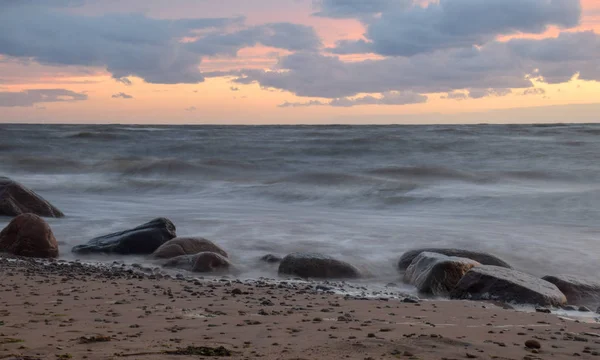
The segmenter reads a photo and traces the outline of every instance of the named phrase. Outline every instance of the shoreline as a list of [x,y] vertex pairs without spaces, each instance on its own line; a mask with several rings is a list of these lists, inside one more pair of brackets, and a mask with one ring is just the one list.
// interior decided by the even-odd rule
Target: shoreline
[[[600,325],[543,313],[507,310],[490,303],[459,300],[404,302],[398,299],[363,299],[316,290],[315,283],[258,280],[245,282],[229,278],[197,280],[178,277],[153,278],[133,269],[122,270],[117,267],[91,266],[74,262],[53,261],[46,263],[27,259],[14,261],[0,256],[0,359],[193,359],[228,354],[230,359],[342,359],[463,359],[467,358],[526,359],[571,359],[578,354],[580,359],[595,359],[600,355]],[[527,349],[524,343],[529,340],[539,343],[541,349]]]

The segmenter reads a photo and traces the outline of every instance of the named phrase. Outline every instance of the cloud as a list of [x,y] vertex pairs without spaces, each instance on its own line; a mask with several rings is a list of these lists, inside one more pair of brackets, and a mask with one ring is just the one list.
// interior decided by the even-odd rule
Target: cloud
[[226,33],[216,32],[208,34],[193,42],[187,44],[186,48],[193,52],[206,56],[215,56],[220,55],[235,56],[240,49],[257,45],[257,44],[294,51],[303,50],[314,50],[321,46],[321,41],[313,28],[309,26],[289,23],[271,23],[257,26],[256,26],[230,33]]
[[86,100],[89,98],[85,93],[79,93],[64,89],[31,89],[18,92],[0,92],[0,107],[29,107],[39,103],[58,102],[70,102]]
[[125,77],[120,77],[122,78],[117,78],[115,79],[116,81],[121,83],[127,86],[131,86],[132,85],[132,81],[129,78]]
[[133,99],[133,96],[127,94],[122,92],[118,92],[120,93],[114,94],[110,97],[114,98],[131,99]]
[[230,90],[236,92],[234,91],[239,91],[239,87],[235,87],[234,86],[230,87]]
[[402,105],[423,103],[427,101],[428,97],[423,95],[410,92],[387,92],[382,94],[378,97],[369,95],[353,98],[348,97],[332,99],[330,102],[324,102],[317,100],[313,100],[306,102],[285,102],[277,106],[284,108],[289,107],[331,106],[336,107],[351,107],[361,105]]
[[185,111],[192,112],[196,111],[198,109],[194,106],[190,106],[190,107],[184,109]]
[[505,89],[498,89],[489,88],[485,89],[469,89],[469,97],[473,99],[478,99],[486,97],[500,97],[508,95],[512,92],[512,91],[513,90],[504,88]]
[[469,98],[469,94],[467,91],[466,93],[461,91],[452,91],[441,97],[443,99],[448,99],[462,101],[460,100],[465,100]]
[[335,18],[364,18],[390,10],[395,9],[404,9],[412,5],[414,1],[412,0],[319,0],[314,2],[315,7],[319,8],[320,10],[314,13],[315,16]]
[[[546,94],[546,90],[542,88],[528,88],[530,89],[525,89],[522,94],[523,96],[532,95],[542,95]],[[560,90],[559,91],[560,93]]]
[[[382,7],[380,16],[366,21],[367,30],[364,36],[368,40],[345,40],[340,42],[331,51],[339,54],[371,52],[388,56],[412,56],[423,53],[429,53],[441,49],[466,48],[476,45],[481,45],[494,40],[497,36],[521,33],[541,34],[547,30],[549,26],[557,26],[561,28],[572,28],[579,24],[582,10],[580,0],[487,0],[483,1],[465,0],[442,0],[425,6],[415,5],[407,9],[402,6]],[[327,3],[342,3],[346,6],[361,7],[351,1],[328,1]],[[339,4],[335,9],[347,9]]]
[[[10,6],[4,5],[0,12],[0,55],[21,59],[32,60],[45,65],[73,65],[105,68],[118,81],[128,84],[128,77],[137,76],[149,83],[169,84],[202,82],[205,78],[199,69],[203,56],[226,55],[235,55],[240,49],[258,44],[290,50],[303,50],[314,49],[320,46],[320,40],[311,27],[287,23],[275,23],[256,26],[228,33],[229,26],[243,26],[243,18],[154,19],[141,14],[123,13],[110,13],[100,16],[87,16],[61,9],[59,5],[68,5],[70,1],[52,1],[56,6],[36,6],[37,2],[28,1],[22,2],[12,1]],[[198,38],[191,42],[182,42],[183,38]]]
[[568,81],[576,75],[585,80],[600,80],[600,68],[597,60],[600,56],[600,35],[590,32],[562,33],[557,37],[542,40],[528,39],[516,39],[506,42],[494,41],[480,47],[437,51],[434,55],[422,54],[411,57],[387,57],[382,59],[345,62],[336,56],[327,56],[310,52],[299,52],[280,58],[278,65],[269,71],[251,69],[243,70],[234,81],[243,84],[258,83],[263,87],[289,91],[299,96],[328,98],[332,99],[353,96],[363,93],[383,93],[391,91],[405,92],[409,91],[420,94],[435,93],[451,93],[456,90],[470,90],[470,97],[498,96],[503,94],[504,89],[529,88],[533,86],[532,79],[550,83]]

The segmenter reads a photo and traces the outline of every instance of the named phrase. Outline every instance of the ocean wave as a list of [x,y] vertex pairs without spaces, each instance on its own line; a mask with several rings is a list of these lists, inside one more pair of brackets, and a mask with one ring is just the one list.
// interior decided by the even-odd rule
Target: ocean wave
[[468,172],[440,167],[404,167],[390,166],[370,170],[368,173],[375,175],[384,176],[394,178],[419,178],[445,180],[459,180],[473,182],[480,182],[485,180],[485,177],[480,175]]
[[60,135],[65,138],[76,139],[88,139],[109,140],[115,140],[128,138],[127,134],[121,133],[110,132],[102,131],[80,131],[76,132],[72,132],[65,134]]

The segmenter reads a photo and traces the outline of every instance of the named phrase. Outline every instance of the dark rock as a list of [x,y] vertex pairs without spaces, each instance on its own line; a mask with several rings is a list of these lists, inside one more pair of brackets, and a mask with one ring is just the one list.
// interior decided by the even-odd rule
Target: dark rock
[[544,276],[543,279],[557,286],[565,295],[570,304],[585,305],[597,305],[600,301],[600,282],[568,275],[560,275],[558,276]]
[[4,252],[19,256],[42,258],[57,258],[59,253],[58,244],[49,225],[41,218],[34,214],[23,214],[14,218],[0,233],[0,252]]
[[591,312],[591,309],[588,308],[584,306],[582,306],[578,308],[578,311],[581,312]]
[[398,263],[398,269],[404,272],[416,257],[423,252],[429,252],[436,253],[448,256],[458,257],[470,259],[478,262],[483,265],[490,265],[511,268],[509,264],[498,258],[490,254],[466,250],[456,249],[430,248],[426,248],[422,249],[418,249],[405,252],[401,257]]
[[169,220],[165,218],[157,218],[147,223],[130,230],[121,231],[92,239],[87,244],[75,246],[72,251],[79,254],[100,253],[112,253],[125,255],[138,254],[151,254],[164,243],[176,237],[176,229],[174,224]]
[[358,278],[361,276],[359,270],[353,266],[345,262],[335,259],[331,257],[319,254],[313,254],[295,253],[286,256],[281,262],[278,270],[279,274],[298,276],[304,278],[329,278],[327,279]]
[[175,238],[168,241],[159,247],[152,255],[155,258],[167,259],[185,255],[191,255],[203,252],[213,252],[228,258],[228,254],[218,246],[209,240],[202,238],[180,237],[182,238]]
[[35,214],[39,216],[59,218],[65,216],[62,212],[40,196],[31,190],[17,182],[5,177],[0,177],[0,216],[16,216],[27,213]]
[[267,254],[260,258],[261,261],[272,264],[275,263],[280,263],[282,260],[282,258],[278,256],[271,254]]
[[479,266],[473,268],[466,273],[451,293],[451,297],[459,299],[486,300],[494,300],[511,303],[527,304],[531,304],[543,306],[560,306],[566,304],[566,297],[555,285],[527,274],[514,270],[496,266]]
[[231,265],[228,259],[219,254],[211,252],[204,252],[196,254],[179,256],[168,260],[164,265],[165,267],[182,269],[187,271],[203,273],[228,270],[231,266]]
[[463,276],[473,267],[481,264],[468,258],[451,257],[437,253],[425,252],[421,252],[413,261],[404,274],[404,281],[415,286],[421,292],[438,296],[444,296],[450,293]]
[[532,340],[528,340],[525,342],[525,346],[530,349],[541,349],[541,345],[538,340],[530,339]]
[[539,307],[537,307],[536,306],[535,311],[539,313],[544,313],[549,314],[551,313],[551,309],[547,308]]

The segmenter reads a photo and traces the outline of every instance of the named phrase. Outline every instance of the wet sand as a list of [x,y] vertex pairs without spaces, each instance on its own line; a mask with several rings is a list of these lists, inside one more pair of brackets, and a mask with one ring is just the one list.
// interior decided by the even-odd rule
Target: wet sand
[[[317,291],[314,284],[261,282],[245,283],[230,279],[204,281],[166,278],[124,270],[55,262],[47,266],[32,261],[16,262],[0,258],[0,359],[196,359],[222,355],[232,359],[508,359],[600,359],[600,325],[569,320],[551,314],[518,312],[504,309],[488,303],[461,301],[425,301],[410,303],[389,299],[363,300]],[[529,349],[524,345],[528,339],[541,346],[540,350]]]

